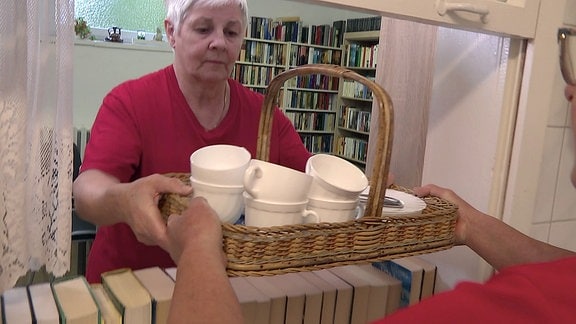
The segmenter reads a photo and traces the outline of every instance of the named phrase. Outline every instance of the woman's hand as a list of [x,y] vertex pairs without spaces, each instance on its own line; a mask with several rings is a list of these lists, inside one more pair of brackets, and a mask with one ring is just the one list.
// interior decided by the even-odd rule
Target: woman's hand
[[156,174],[141,178],[130,183],[120,184],[111,190],[118,192],[116,196],[119,200],[118,205],[123,206],[121,214],[123,215],[123,221],[129,225],[134,233],[139,242],[149,245],[158,245],[164,248],[168,243],[168,238],[166,234],[166,226],[165,221],[158,208],[158,204],[161,193],[174,193],[182,195],[190,195],[192,192],[192,188],[183,184],[180,180]]
[[457,217],[457,221],[455,229],[455,236],[456,244],[466,244],[467,240],[468,225],[471,217],[477,217],[480,215],[486,216],[484,214],[476,209],[460,197],[453,191],[449,189],[437,186],[438,185],[429,184],[421,187],[414,188],[414,192],[418,197],[430,196],[430,195],[444,199],[458,206]]
[[192,187],[183,184],[180,180],[157,174],[148,176],[129,183],[121,183],[116,177],[96,169],[91,169],[81,173],[73,183],[73,192],[76,211],[81,218],[98,226],[105,226],[123,222],[129,225],[139,241],[145,244],[163,246],[167,245],[166,227],[165,222],[159,211],[158,204],[161,193],[173,193],[187,196],[192,193]]

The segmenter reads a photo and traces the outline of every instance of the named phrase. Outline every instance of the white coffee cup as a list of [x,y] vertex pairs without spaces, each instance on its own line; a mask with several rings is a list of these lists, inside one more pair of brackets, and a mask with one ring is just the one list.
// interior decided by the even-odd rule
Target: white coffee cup
[[245,205],[244,217],[246,226],[267,227],[288,225],[301,224],[305,222],[318,222],[318,216],[314,211],[306,209],[307,201],[295,203],[278,203],[255,200],[246,193],[244,193]]
[[360,194],[368,186],[369,182],[363,171],[353,164],[344,159],[333,155],[325,154],[316,154],[309,158],[306,165],[306,173],[314,177],[307,197],[320,200],[339,200],[350,201],[357,200]]
[[244,174],[244,179],[243,183],[246,191],[251,197],[255,199],[269,202],[296,203],[306,201],[309,189],[312,182],[312,176],[296,170],[276,164],[256,159],[252,159]]
[[318,222],[344,222],[353,220],[357,218],[361,210],[358,200],[354,201],[343,201],[325,200],[321,200],[310,198],[308,204],[307,208],[315,212],[318,216]]
[[222,222],[231,223],[235,223],[241,216],[244,209],[244,199],[242,194],[244,190],[242,186],[222,186],[206,183],[198,180],[193,177],[190,177],[191,184],[193,188],[193,197],[202,197],[206,199],[208,203],[215,211]]
[[217,145],[212,145],[201,148],[192,153],[190,157],[190,162],[191,174],[196,180],[214,185],[231,186],[242,186],[243,176],[245,171],[249,164],[251,159],[251,155],[249,151],[242,147],[231,145],[219,144]]

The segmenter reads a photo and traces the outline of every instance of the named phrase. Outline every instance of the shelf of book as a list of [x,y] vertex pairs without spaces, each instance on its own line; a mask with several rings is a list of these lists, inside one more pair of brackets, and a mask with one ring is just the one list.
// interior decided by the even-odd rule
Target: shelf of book
[[[336,104],[339,91],[339,79],[319,74],[296,77],[287,81],[278,102],[279,106],[293,123],[307,149],[313,153],[333,153],[336,116]],[[319,45],[256,39],[249,38],[245,40],[240,57],[231,76],[252,90],[263,93],[272,78],[285,70],[302,64],[317,63],[322,62],[327,63],[340,62],[342,52],[341,48]]]
[[[339,92],[337,106],[337,117],[335,133],[334,153],[339,156],[352,162],[362,169],[365,169],[367,156],[371,117],[373,104],[371,91],[368,87],[353,80],[341,80],[339,87]],[[343,39],[342,67],[343,66],[367,78],[375,80],[376,74],[376,66],[379,43],[379,31],[358,31],[356,32],[345,32]]]

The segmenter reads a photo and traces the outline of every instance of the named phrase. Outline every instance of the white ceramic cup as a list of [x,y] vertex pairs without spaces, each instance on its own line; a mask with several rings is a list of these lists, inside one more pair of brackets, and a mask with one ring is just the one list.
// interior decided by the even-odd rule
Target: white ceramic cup
[[353,164],[344,159],[333,155],[325,154],[316,154],[309,158],[306,165],[306,173],[314,177],[307,197],[319,200],[341,200],[348,201],[357,200],[360,194],[369,184],[368,180],[363,171]]
[[215,211],[222,222],[231,223],[235,223],[242,215],[244,208],[244,200],[242,195],[244,190],[242,186],[220,186],[202,182],[192,177],[190,177],[191,184],[193,188],[193,197],[202,197],[206,199],[208,203]]
[[264,202],[264,201],[255,200],[246,193],[244,193],[245,203],[244,219],[246,226],[267,227],[288,225],[301,224],[305,222],[318,222],[319,220],[318,215],[313,211],[306,209],[307,205],[307,201],[287,204],[283,203]]
[[244,179],[243,183],[246,191],[252,198],[263,201],[281,203],[297,203],[307,200],[308,193],[313,177],[307,174],[287,167],[256,159],[252,159],[244,174]]
[[231,145],[219,144],[217,145],[212,145],[201,148],[192,153],[190,157],[190,162],[191,174],[196,180],[214,185],[231,186],[242,186],[243,176],[245,171],[249,164],[251,159],[251,155],[249,151],[242,147]]
[[358,200],[354,201],[344,201],[320,200],[310,198],[308,204],[307,208],[315,212],[318,216],[318,222],[344,222],[353,220],[357,218],[361,212],[361,208]]

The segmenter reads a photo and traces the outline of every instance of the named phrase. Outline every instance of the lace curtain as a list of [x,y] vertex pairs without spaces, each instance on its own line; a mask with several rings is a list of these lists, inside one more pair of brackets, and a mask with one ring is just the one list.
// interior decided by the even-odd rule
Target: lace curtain
[[64,275],[70,264],[70,252],[72,153],[72,69],[74,9],[74,0],[1,0],[0,6],[0,292],[12,287],[20,277],[30,270],[37,270],[45,264],[47,270],[56,276]]

